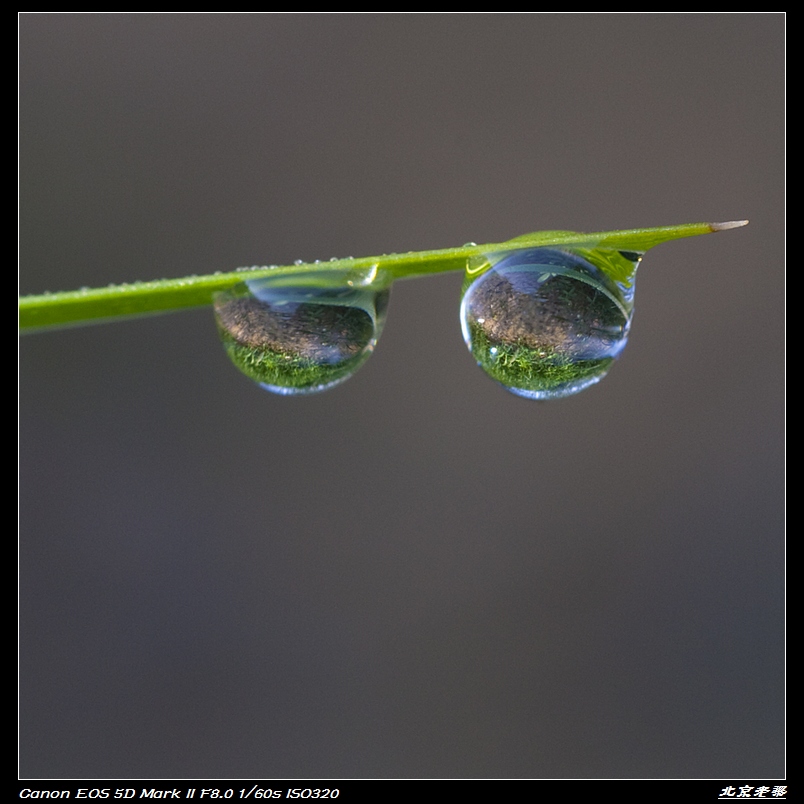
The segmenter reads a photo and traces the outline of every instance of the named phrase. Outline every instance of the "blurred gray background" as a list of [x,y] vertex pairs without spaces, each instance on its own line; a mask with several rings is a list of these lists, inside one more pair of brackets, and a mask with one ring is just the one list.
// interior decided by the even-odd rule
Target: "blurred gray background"
[[649,253],[641,267],[630,344],[606,380],[575,398],[538,404],[508,394],[478,370],[462,341],[458,322],[459,274],[397,284],[377,352],[351,381],[319,397],[279,398],[263,391],[229,364],[207,309],[21,339],[21,765],[25,777],[778,777],[783,774],[782,265],[783,15],[67,15],[21,15],[21,293],[30,293],[276,263],[500,241],[538,229],[600,230],[749,217],[746,229],[666,244]]

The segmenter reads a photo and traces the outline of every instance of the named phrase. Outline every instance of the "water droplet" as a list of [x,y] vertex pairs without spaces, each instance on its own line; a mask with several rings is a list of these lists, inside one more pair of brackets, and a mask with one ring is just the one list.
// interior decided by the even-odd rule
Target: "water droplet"
[[477,245],[478,244],[472,241],[463,244],[463,247],[466,248],[476,247]]
[[304,264],[303,260],[301,259],[296,259],[293,264],[296,265],[300,265]]
[[625,346],[632,316],[633,274],[627,288],[584,257],[556,248],[536,248],[490,255],[468,266],[461,308],[461,322],[464,339],[478,363],[492,378],[517,395],[538,400],[564,397],[578,392],[599,381]]
[[384,324],[390,289],[390,278],[374,269],[367,272],[330,270],[306,272],[247,281],[215,296],[214,307],[218,329],[228,354],[238,368],[269,391],[284,395],[310,394],[328,389],[350,378],[372,353]]

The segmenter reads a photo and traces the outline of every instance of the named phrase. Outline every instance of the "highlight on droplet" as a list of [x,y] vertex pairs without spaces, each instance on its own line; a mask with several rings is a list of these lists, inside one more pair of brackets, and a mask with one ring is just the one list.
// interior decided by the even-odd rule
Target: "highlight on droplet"
[[282,395],[312,394],[332,388],[352,376],[373,352],[384,325],[390,290],[390,279],[373,269],[369,271],[316,271],[250,280],[218,294],[214,301],[214,310],[219,333],[229,357],[240,370],[267,390]]
[[580,392],[603,378],[626,344],[632,316],[633,278],[641,254],[629,252],[603,253],[596,258],[588,248],[577,254],[561,248],[531,248],[490,255],[468,268],[460,310],[463,337],[473,356],[486,373],[514,394],[537,400],[561,398]]

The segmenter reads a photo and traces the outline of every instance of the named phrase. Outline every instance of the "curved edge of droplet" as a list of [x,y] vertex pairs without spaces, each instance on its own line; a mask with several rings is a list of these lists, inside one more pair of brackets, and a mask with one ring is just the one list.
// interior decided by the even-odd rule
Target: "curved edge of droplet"
[[459,317],[463,340],[471,352],[471,334],[469,331],[469,326],[467,321],[466,308],[466,301],[467,295],[464,291],[462,294],[459,310]]
[[597,375],[588,377],[578,381],[570,386],[546,390],[529,390],[505,385],[504,383],[498,382],[504,389],[519,397],[539,401],[545,401],[566,398],[577,394],[602,380],[608,372],[608,366],[605,371]]
[[274,385],[264,382],[256,382],[260,387],[272,393],[282,396],[310,396],[330,389],[342,384],[352,377],[357,370],[356,368],[352,373],[336,379],[328,383],[316,386],[298,387],[289,387]]

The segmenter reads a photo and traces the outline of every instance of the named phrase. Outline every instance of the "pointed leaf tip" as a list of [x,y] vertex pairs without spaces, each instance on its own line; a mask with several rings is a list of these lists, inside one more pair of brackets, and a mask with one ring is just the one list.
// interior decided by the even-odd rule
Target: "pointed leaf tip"
[[713,232],[727,230],[742,227],[748,224],[749,220],[739,220],[737,221],[732,221],[713,223],[708,224]]

